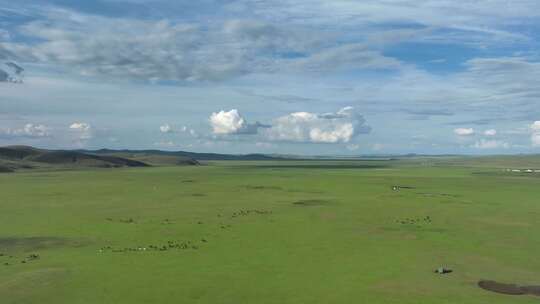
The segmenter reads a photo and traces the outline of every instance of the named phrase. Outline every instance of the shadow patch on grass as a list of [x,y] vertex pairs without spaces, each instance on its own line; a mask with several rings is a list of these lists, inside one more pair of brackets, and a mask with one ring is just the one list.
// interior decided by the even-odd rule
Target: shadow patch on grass
[[332,203],[330,200],[318,199],[307,199],[305,200],[300,200],[293,202],[293,205],[306,207],[315,206],[323,206],[328,205]]
[[440,203],[443,204],[454,204],[467,205],[471,205],[472,203],[471,201],[457,200],[441,200]]
[[316,194],[322,194],[326,192],[315,190],[308,190],[292,189],[288,189],[287,192],[294,193],[299,193]]
[[445,193],[436,193],[420,192],[416,193],[416,194],[428,197],[451,197],[455,198],[460,197],[460,195]]
[[283,190],[283,188],[278,186],[270,186],[252,185],[246,185],[241,187],[251,190]]
[[34,250],[61,247],[70,245],[74,245],[74,243],[68,239],[57,237],[0,237],[0,250]]

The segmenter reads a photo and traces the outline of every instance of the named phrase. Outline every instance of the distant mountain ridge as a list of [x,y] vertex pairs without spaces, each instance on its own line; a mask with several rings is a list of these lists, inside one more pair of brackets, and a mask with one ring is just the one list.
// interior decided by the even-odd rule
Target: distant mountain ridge
[[199,161],[222,160],[273,160],[284,159],[281,157],[276,157],[263,154],[250,154],[238,155],[230,154],[208,153],[204,153],[181,151],[176,151],[146,150],[134,150],[124,149],[120,150],[104,149],[98,150],[77,150],[85,153],[89,153],[101,155],[132,154],[133,155],[147,154],[154,155],[166,155],[173,156],[186,157],[194,159]]

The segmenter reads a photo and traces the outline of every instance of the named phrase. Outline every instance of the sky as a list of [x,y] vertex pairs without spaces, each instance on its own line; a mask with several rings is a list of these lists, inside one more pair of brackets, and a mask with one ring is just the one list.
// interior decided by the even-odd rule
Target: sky
[[272,0],[103,0],[89,1],[67,0],[0,0],[0,146],[21,144],[54,149],[152,149],[228,153],[269,153],[315,155],[422,154],[495,154],[540,153],[540,0],[479,0],[475,1],[427,0]]

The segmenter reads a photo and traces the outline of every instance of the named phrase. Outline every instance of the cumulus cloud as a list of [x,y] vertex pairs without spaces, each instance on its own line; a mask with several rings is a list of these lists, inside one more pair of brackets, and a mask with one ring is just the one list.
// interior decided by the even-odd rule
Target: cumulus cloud
[[92,127],[90,124],[83,122],[73,122],[69,127],[70,130],[77,136],[79,140],[87,140],[92,138],[93,136]]
[[23,129],[13,131],[15,135],[22,135],[32,137],[45,137],[50,136],[49,129],[49,128],[42,124],[32,124],[30,123],[25,125]]
[[540,121],[535,121],[534,123],[530,125],[531,133],[531,142],[533,147],[540,147]]
[[456,128],[455,130],[454,128],[454,133],[459,136],[470,136],[475,134],[475,132],[473,128]]
[[497,131],[494,129],[489,129],[485,131],[484,130],[484,135],[487,136],[493,136],[497,135]]
[[352,107],[346,107],[336,112],[328,113],[294,112],[274,119],[270,125],[266,125],[259,122],[253,123],[248,123],[244,117],[235,109],[228,111],[222,111],[213,113],[210,117],[210,122],[214,134],[218,135],[237,134],[259,134],[261,139],[269,141],[306,142],[317,143],[349,143],[356,135],[363,133],[369,133],[371,128],[365,124],[365,120],[361,114]]
[[505,148],[509,148],[510,146],[509,144],[503,141],[499,140],[490,140],[482,139],[478,141],[471,147],[473,147],[479,149],[492,149]]
[[233,109],[229,111],[223,111],[212,113],[209,120],[213,130],[213,133],[217,135],[236,134],[256,134],[259,128],[266,128],[270,127],[258,122],[251,124],[246,121],[240,114],[237,109]]
[[89,131],[91,128],[90,124],[82,122],[75,122],[70,125],[69,128],[73,130],[85,131]]
[[239,113],[237,109],[233,109],[229,111],[221,111],[216,113],[212,113],[210,117],[210,122],[212,126],[213,132],[216,134],[232,134],[236,133],[240,130],[245,126],[245,121],[243,117]]
[[27,123],[23,127],[19,128],[12,128],[0,129],[0,134],[2,137],[13,138],[21,137],[30,138],[36,138],[47,137],[51,136],[50,128],[42,124]]
[[270,140],[302,142],[327,143],[347,143],[358,134],[370,132],[370,127],[365,124],[365,119],[352,107],[346,107],[335,113],[325,113],[321,114],[306,112],[296,112],[277,118],[272,125],[265,133]]

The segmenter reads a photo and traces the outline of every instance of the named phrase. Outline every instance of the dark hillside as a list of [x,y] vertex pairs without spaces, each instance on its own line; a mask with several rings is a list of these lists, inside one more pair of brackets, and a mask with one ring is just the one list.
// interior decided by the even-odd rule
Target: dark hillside
[[1,166],[0,167],[0,173],[8,173],[13,172],[13,170],[7,167]]
[[145,167],[150,165],[143,161],[120,157],[119,156],[97,155],[75,151],[64,151],[60,150],[56,151],[41,149],[25,146],[9,146],[5,147],[0,147],[0,172],[12,172],[24,169],[52,168],[59,167],[68,167],[72,168],[77,167],[113,168],[122,167]]
[[5,159],[15,160],[19,160],[23,159],[27,157],[39,155],[46,151],[27,146],[8,146],[6,147],[0,147],[0,158]]
[[75,151],[53,151],[51,152],[47,152],[34,156],[28,158],[29,161],[53,164],[74,165],[78,165],[92,167],[145,167],[150,165],[143,162],[128,159],[119,157],[98,155],[88,154]]
[[130,167],[165,166],[186,166],[199,165],[199,162],[193,158],[172,152],[164,152],[156,150],[138,151],[131,151],[127,150],[123,151],[103,150],[95,151],[73,150],[53,150],[39,149],[27,146],[8,146],[4,147],[0,147],[0,172],[11,172],[22,170],[46,168],[50,169],[59,168],[107,168]]

